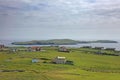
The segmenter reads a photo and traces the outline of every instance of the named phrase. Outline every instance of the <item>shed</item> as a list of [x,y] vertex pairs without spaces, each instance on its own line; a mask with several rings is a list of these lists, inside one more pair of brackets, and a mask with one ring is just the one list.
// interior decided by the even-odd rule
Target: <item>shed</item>
[[32,63],[36,63],[39,62],[39,59],[34,59],[36,58],[32,59]]

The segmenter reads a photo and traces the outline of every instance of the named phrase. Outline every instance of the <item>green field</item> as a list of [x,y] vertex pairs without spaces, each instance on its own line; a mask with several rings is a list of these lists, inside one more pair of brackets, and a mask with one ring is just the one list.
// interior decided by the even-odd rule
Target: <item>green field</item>
[[[98,55],[92,53],[95,51],[97,50],[89,49],[76,49],[72,48],[70,53],[60,52],[57,51],[57,47],[44,47],[44,50],[46,51],[36,52],[32,52],[20,51],[16,52],[2,51],[0,53],[0,80],[120,80],[120,56]],[[62,64],[55,64],[51,63],[52,59],[53,59],[57,56],[61,56],[66,57],[66,59],[74,62],[74,65]],[[34,58],[40,59],[40,62],[36,63],[32,63],[31,60]],[[116,52],[113,51],[104,51],[104,52],[112,54]],[[24,72],[18,72],[13,70],[21,70]]]

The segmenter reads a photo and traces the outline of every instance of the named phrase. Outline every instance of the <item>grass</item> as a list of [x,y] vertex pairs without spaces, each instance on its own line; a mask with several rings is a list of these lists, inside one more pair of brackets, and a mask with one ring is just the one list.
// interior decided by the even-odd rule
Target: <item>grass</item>
[[[120,80],[120,60],[120,56],[116,56],[100,55],[91,54],[92,52],[89,53],[89,51],[95,51],[91,49],[87,49],[85,52],[85,49],[77,49],[71,48],[71,52],[70,53],[58,52],[56,47],[45,47],[43,48],[47,51],[37,52],[29,52],[21,51],[16,53],[12,53],[4,52],[5,51],[0,52],[0,70],[23,70],[26,72],[0,72],[0,80],[74,80],[102,80],[100,79],[107,80]],[[73,61],[74,63],[74,65],[60,64],[53,64],[52,65],[51,60],[55,58],[57,56],[63,56],[67,58],[67,60]],[[36,58],[40,59],[40,62],[36,63],[32,63],[31,60],[34,58]],[[115,52],[105,51],[111,54]]]

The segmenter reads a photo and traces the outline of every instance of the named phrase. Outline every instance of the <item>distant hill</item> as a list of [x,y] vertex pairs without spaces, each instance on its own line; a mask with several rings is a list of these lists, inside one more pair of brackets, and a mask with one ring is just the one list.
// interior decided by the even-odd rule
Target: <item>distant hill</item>
[[22,42],[14,42],[11,44],[18,45],[72,45],[82,43],[117,43],[117,41],[105,40],[89,41],[80,41],[69,39],[53,39],[49,40],[37,40]]

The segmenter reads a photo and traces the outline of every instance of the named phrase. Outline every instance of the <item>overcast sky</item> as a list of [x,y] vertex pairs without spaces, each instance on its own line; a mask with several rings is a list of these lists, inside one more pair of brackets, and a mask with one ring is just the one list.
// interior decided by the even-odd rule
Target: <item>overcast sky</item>
[[15,40],[15,39],[20,40],[31,40],[50,39],[59,39],[66,38],[80,40],[94,40],[99,39],[103,40],[105,39],[116,40],[120,39],[120,0],[0,0],[0,39],[4,39]]

